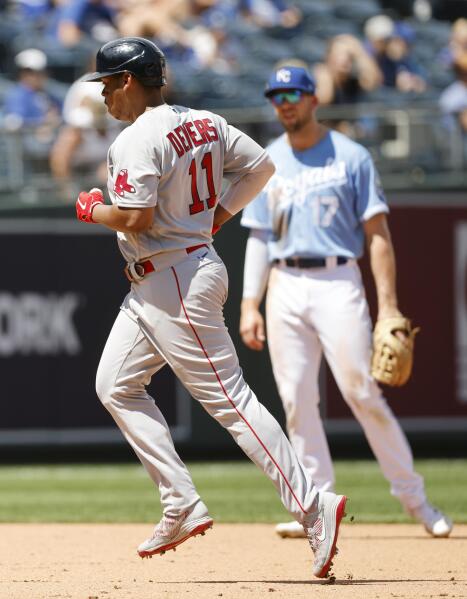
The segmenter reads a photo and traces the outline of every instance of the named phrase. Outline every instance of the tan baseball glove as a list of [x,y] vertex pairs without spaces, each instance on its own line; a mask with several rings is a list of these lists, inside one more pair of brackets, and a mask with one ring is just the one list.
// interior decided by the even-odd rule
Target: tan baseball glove
[[[413,363],[414,341],[415,336],[420,329],[418,328],[412,328],[411,321],[403,316],[377,320],[373,335],[373,351],[371,369],[372,376],[379,382],[392,386],[401,386],[405,384],[409,378],[411,374]],[[397,331],[402,331],[406,336],[403,341],[396,335]]]

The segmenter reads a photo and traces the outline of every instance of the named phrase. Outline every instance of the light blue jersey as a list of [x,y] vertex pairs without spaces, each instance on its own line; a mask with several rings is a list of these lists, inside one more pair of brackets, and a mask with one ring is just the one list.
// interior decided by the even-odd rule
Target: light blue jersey
[[350,258],[358,258],[363,254],[364,232],[362,223],[378,213],[389,211],[374,164],[368,152],[364,147],[335,131],[329,131],[319,143],[304,151],[294,151],[289,144],[285,134],[268,146],[267,150],[276,167],[276,171],[262,192],[244,209],[241,224],[246,227],[272,231],[272,237],[268,247],[270,260],[292,257],[311,257],[344,256]]

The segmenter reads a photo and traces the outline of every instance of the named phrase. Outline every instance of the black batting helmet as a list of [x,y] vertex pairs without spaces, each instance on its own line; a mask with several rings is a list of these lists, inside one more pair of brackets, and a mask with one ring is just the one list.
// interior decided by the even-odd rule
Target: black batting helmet
[[127,37],[110,41],[103,45],[96,54],[96,65],[97,71],[84,76],[81,81],[99,81],[104,77],[125,72],[130,72],[145,86],[158,87],[166,84],[165,61],[164,54],[152,41],[138,37]]

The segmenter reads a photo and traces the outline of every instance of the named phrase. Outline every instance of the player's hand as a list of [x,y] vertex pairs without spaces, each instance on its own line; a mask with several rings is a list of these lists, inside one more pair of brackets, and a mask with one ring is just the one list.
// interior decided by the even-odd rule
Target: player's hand
[[[398,309],[393,307],[381,306],[378,311],[377,321],[380,321],[391,318],[403,318],[402,313]],[[407,344],[408,338],[406,331],[402,330],[398,330],[394,333],[402,343]]]
[[103,204],[104,202],[103,192],[99,188],[94,188],[87,192],[81,192],[76,202],[76,211],[78,220],[93,224],[92,213],[95,206],[99,204]]
[[258,351],[264,349],[265,335],[264,320],[259,310],[255,308],[251,307],[242,309],[240,323],[240,332],[243,342],[251,349]]

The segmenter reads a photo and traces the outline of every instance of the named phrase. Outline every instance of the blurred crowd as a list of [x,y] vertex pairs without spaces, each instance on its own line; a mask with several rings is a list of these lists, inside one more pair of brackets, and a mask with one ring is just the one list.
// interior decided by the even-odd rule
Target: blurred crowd
[[[169,66],[169,82],[166,101],[219,110],[236,107],[261,106],[264,101],[262,93],[263,84],[271,68],[278,63],[295,61],[310,68],[317,80],[317,95],[322,105],[343,105],[376,102],[392,106],[409,102],[429,101],[437,104],[446,117],[446,127],[459,127],[467,135],[467,18],[436,19],[436,3],[425,0],[390,2],[373,0],[182,0],[0,0],[0,125],[4,131],[23,131],[25,153],[48,165],[55,179],[65,182],[76,172],[92,170],[97,182],[103,183],[106,150],[120,129],[118,124],[107,116],[98,85],[79,82],[79,77],[92,68],[96,50],[104,41],[123,36],[143,36],[154,40],[166,54]],[[352,134],[340,120],[335,125]]]

